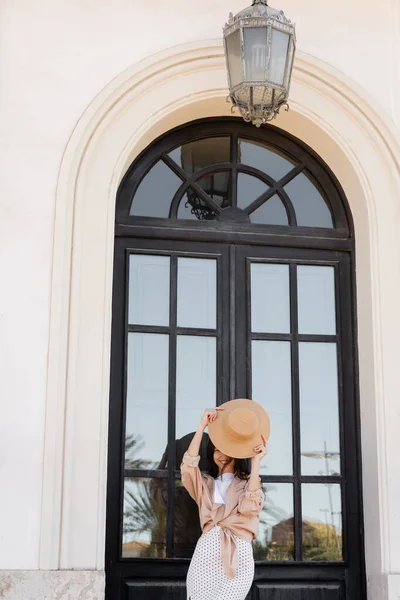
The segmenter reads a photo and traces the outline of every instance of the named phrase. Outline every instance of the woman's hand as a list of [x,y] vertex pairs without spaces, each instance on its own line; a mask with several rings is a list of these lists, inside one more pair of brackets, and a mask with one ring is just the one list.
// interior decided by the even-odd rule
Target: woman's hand
[[262,444],[261,444],[254,448],[254,452],[256,452],[256,454],[251,460],[253,465],[254,464],[259,464],[262,459],[267,454],[268,448],[268,443],[264,435],[261,435],[262,440]]
[[208,409],[206,409],[201,419],[200,424],[200,425],[203,429],[203,430],[207,427],[209,423],[215,421],[218,415],[218,411],[222,411],[225,409],[222,407],[217,407],[213,409],[212,408]]

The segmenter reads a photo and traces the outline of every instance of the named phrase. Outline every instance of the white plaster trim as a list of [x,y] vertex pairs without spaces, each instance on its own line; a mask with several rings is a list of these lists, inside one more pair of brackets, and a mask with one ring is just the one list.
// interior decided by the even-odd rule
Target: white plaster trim
[[99,571],[17,571],[0,571],[0,599],[5,600],[94,600],[104,600],[104,573]]
[[[61,165],[56,203],[47,400],[40,568],[104,568],[105,506],[112,264],[115,194],[119,182],[127,166],[152,139],[173,126],[201,116],[228,114],[225,66],[220,40],[174,48],[150,58],[117,77],[90,105],[71,136]],[[384,340],[388,338],[388,320],[392,320],[391,335],[398,334],[398,317],[393,324],[393,306],[387,296],[390,281],[382,266],[390,251],[384,245],[393,242],[393,234],[386,227],[398,217],[397,199],[400,195],[399,165],[400,141],[394,125],[381,109],[357,84],[329,66],[299,52],[295,66],[291,113],[276,124],[295,133],[302,119],[317,127],[347,160],[341,180],[349,196],[354,186],[354,210],[359,213],[359,226],[356,219],[357,246],[363,251],[358,258],[358,285],[371,299],[361,307],[360,337],[367,346],[360,354],[361,384],[365,406],[363,422],[376,428],[376,445],[373,450],[379,468],[376,478],[370,473],[365,494],[371,494],[374,480],[379,494],[379,502],[373,501],[379,526],[379,549],[369,568],[371,577],[378,579],[391,564],[388,521],[392,510],[387,496],[386,429],[385,395],[396,392],[393,368]],[[400,272],[392,271],[395,289]],[[96,220],[91,217],[95,202]],[[373,514],[365,516],[372,525]]]
[[388,28],[391,33],[390,40],[391,40],[390,55],[391,66],[390,73],[391,78],[390,83],[390,104],[392,117],[399,126],[400,122],[400,112],[398,104],[397,95],[400,88],[400,66],[399,57],[400,37],[400,5],[398,0],[389,0],[389,9],[387,13],[389,21]]

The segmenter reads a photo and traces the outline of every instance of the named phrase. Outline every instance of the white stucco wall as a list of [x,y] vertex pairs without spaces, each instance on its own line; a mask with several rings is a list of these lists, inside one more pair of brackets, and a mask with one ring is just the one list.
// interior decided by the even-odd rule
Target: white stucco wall
[[[176,0],[168,3],[157,0],[150,3],[134,0],[97,1],[3,0],[0,7],[0,381],[0,479],[3,483],[0,495],[0,569],[37,569],[39,561],[46,389],[55,193],[61,160],[70,135],[85,109],[107,84],[127,68],[163,49],[187,42],[218,37],[229,12],[236,12],[246,4],[239,0]],[[297,24],[299,48],[331,64],[369,92],[387,114],[400,124],[400,75],[397,57],[400,52],[400,8],[397,0],[383,0],[378,7],[372,1],[338,0],[328,5],[317,0],[281,0],[276,2]],[[400,553],[393,568],[400,571]]]

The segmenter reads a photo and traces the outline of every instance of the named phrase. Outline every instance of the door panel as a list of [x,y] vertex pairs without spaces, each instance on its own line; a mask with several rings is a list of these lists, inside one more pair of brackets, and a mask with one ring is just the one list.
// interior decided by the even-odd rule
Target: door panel
[[301,583],[287,584],[283,583],[279,584],[263,584],[255,584],[254,596],[254,600],[343,600],[342,589],[342,585],[334,583],[318,584],[307,584]]
[[145,580],[146,581],[134,582],[127,582],[127,591],[126,596],[127,600],[160,600],[160,598],[167,600],[186,600],[186,587],[182,581],[175,581],[161,580],[157,582]]

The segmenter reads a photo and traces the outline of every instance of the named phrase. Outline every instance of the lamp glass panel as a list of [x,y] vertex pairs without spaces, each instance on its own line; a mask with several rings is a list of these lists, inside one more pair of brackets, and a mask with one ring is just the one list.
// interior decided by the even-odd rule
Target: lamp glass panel
[[243,82],[243,68],[241,52],[241,45],[240,30],[238,30],[226,37],[226,45],[228,66],[231,86],[234,87],[239,84]]
[[245,77],[246,81],[255,82],[265,81],[267,78],[268,56],[268,51],[267,28],[264,27],[244,28],[245,69]]
[[287,34],[272,28],[272,37],[270,67],[269,80],[273,83],[280,85],[284,85],[285,72],[290,36]]

